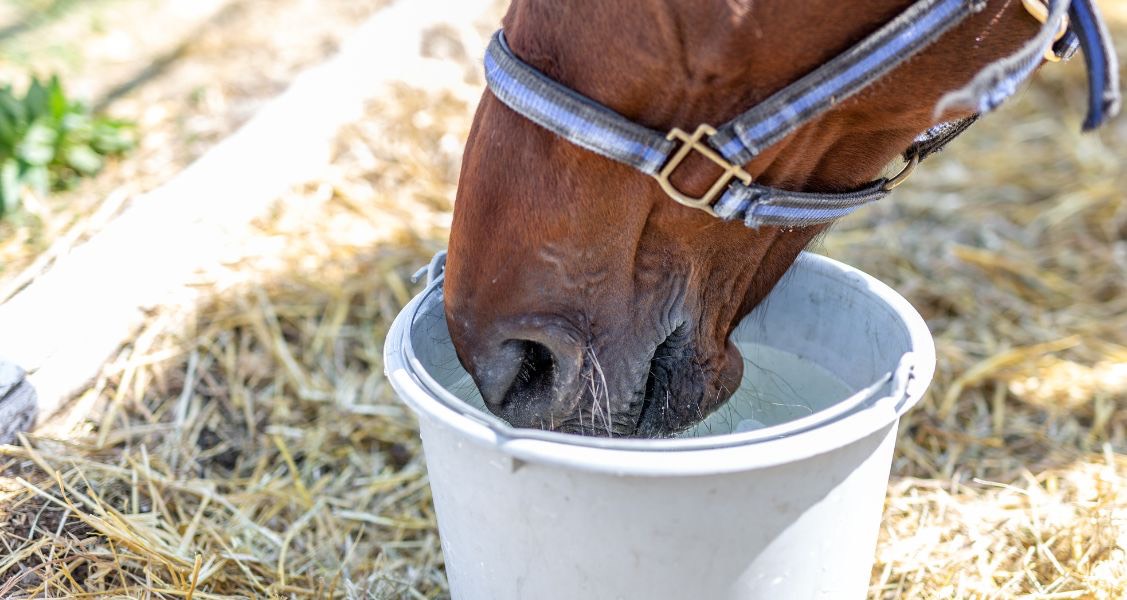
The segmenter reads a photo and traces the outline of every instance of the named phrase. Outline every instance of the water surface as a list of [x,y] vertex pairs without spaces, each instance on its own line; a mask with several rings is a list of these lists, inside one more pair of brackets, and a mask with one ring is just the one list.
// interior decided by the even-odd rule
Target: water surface
[[[731,399],[700,423],[677,437],[698,437],[748,431],[804,417],[843,400],[855,391],[824,367],[790,353],[767,346],[748,342],[736,342],[744,360],[744,374],[740,386]],[[453,394],[478,410],[488,412],[483,400],[469,375],[462,371],[462,376],[447,388]]]

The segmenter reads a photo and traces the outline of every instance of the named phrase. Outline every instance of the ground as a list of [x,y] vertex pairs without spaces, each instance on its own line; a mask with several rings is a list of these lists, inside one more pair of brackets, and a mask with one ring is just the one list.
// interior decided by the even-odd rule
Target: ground
[[[381,345],[390,321],[414,291],[409,275],[445,244],[459,160],[474,105],[465,93],[400,87],[339,135],[335,164],[320,177],[286,195],[249,230],[242,253],[198,276],[205,302],[161,308],[107,366],[67,418],[57,419],[19,445],[0,448],[0,597],[89,595],[164,598],[293,597],[444,597],[446,585],[416,424],[382,377]],[[1078,134],[1084,99],[1081,63],[1045,67],[1032,86],[920,169],[893,197],[840,223],[813,248],[884,279],[919,308],[936,337],[940,369],[928,395],[902,422],[872,581],[871,598],[1122,598],[1127,591],[1127,209],[1121,197],[1127,186],[1127,118],[1094,135]],[[1127,9],[1106,3],[1117,36],[1127,41]],[[99,180],[74,196],[95,206],[112,185]],[[475,60],[449,42],[450,56],[475,73]],[[144,152],[116,167],[125,173],[145,163]],[[168,130],[161,139],[180,142],[182,133]]]
[[264,103],[283,90],[298,72],[331,56],[344,35],[387,0],[46,0],[0,0],[0,83],[12,82],[21,91],[28,76],[58,73],[71,94],[116,117],[137,122],[141,146],[125,161],[114,163],[95,180],[87,182],[72,192],[28,201],[27,210],[0,224],[0,302],[4,301],[68,249],[96,231],[136,197],[166,181],[251,117]]

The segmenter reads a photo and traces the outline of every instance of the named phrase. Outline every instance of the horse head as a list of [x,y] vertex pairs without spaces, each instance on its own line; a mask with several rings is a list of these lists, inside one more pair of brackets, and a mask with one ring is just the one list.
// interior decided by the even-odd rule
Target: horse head
[[[740,320],[762,301],[803,249],[828,226],[826,222],[766,223],[752,228],[672,201],[662,184],[699,198],[729,173],[699,151],[687,151],[665,182],[578,145],[520,114],[487,90],[482,97],[464,154],[445,277],[447,319],[458,356],[474,378],[489,408],[513,425],[599,435],[663,437],[690,426],[727,400],[741,380],[742,359],[728,337]],[[656,0],[514,0],[502,22],[508,50],[547,77],[644,127],[661,132],[726,122],[835,58],[894,19],[913,3],[900,0],[864,2],[749,0],[660,1]],[[988,66],[1018,51],[1045,28],[1017,0],[970,1],[967,16],[911,57],[845,98],[832,98],[826,109],[738,164],[753,182],[777,189],[817,193],[847,192],[865,186],[920,135],[937,124],[971,117],[983,107],[951,100]]]

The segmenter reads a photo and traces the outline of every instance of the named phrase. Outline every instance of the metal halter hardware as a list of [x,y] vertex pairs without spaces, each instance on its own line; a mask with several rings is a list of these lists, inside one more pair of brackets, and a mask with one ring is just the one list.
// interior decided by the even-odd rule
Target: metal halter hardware
[[[717,134],[717,130],[709,124],[701,124],[691,136],[679,128],[674,128],[665,136],[669,140],[677,140],[682,142],[679,148],[670,158],[658,173],[654,175],[663,191],[673,200],[685,206],[701,210],[712,216],[718,216],[712,205],[716,199],[734,179],[750,185],[754,178],[740,165],[731,163],[702,141],[704,137]],[[705,194],[695,198],[684,193],[673,185],[669,178],[687,156],[694,150],[724,170]],[[906,181],[917,167],[921,159],[919,153],[913,153],[899,172],[884,182],[882,189],[889,192]]]
[[[673,128],[665,138],[671,141],[678,140],[682,142],[679,148],[670,158],[658,173],[654,175],[663,191],[672,199],[685,206],[702,210],[713,216],[718,216],[712,206],[717,197],[721,194],[734,177],[746,185],[752,184],[752,176],[744,170],[741,165],[731,163],[701,140],[706,136],[716,135],[717,130],[708,124],[701,124],[691,136],[679,128]],[[694,198],[677,189],[669,180],[670,176],[687,156],[694,150],[724,170],[723,174],[718,177],[708,191],[702,197]]]
[[[1050,14],[1049,6],[1042,0],[1022,0],[1023,5],[1027,12],[1031,15],[1039,22],[1043,24],[1047,24]],[[1069,25],[1069,20],[1067,14],[1061,21],[1058,31],[1053,38],[1054,43],[1058,41],[1068,33]],[[1053,62],[1060,62],[1063,57],[1057,54],[1052,47],[1045,51],[1043,56],[1046,61]]]
[[[605,157],[633,167],[655,178],[661,190],[676,202],[726,220],[739,220],[752,229],[762,226],[797,227],[829,223],[883,197],[909,177],[920,162],[963,132],[979,115],[995,108],[1051,53],[1056,58],[1069,56],[1078,45],[1083,49],[1089,74],[1089,107],[1084,129],[1094,128],[1116,113],[1120,104],[1114,51],[1093,0],[1022,0],[1027,11],[1042,23],[1041,29],[1021,49],[980,71],[965,87],[947,94],[942,101],[974,110],[972,117],[933,127],[916,139],[904,156],[906,163],[899,173],[846,192],[804,192],[779,189],[757,183],[744,166],[763,151],[887,74],[984,6],[983,0],[917,0],[899,15],[850,48],[721,126],[698,125],[692,134],[677,127],[664,134],[633,121],[545,75],[515,55],[501,30],[495,33],[484,58],[486,80],[494,97],[521,115],[570,142]],[[694,151],[723,170],[702,195],[695,197],[676,187],[669,179]]]
[[922,159],[919,153],[913,153],[905,165],[896,175],[889,179],[884,184],[883,189],[887,191],[891,191],[906,181],[915,170]]

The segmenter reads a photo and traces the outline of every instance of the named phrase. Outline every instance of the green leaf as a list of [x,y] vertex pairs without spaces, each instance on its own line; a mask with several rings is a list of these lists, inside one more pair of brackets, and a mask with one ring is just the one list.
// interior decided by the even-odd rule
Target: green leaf
[[21,177],[21,182],[41,196],[46,195],[50,188],[50,174],[46,166],[31,166],[24,171]]
[[14,121],[11,116],[4,111],[0,110],[0,160],[5,158],[14,154],[18,134],[16,130]]
[[16,97],[10,93],[10,89],[0,92],[0,110],[7,114],[15,125],[15,129],[20,129],[26,126],[28,122],[27,113],[22,103],[16,99]]
[[53,161],[55,154],[55,146],[57,139],[57,132],[43,121],[36,121],[27,131],[23,138],[16,146],[16,156],[21,160],[31,166],[44,166]]
[[123,154],[137,146],[133,123],[95,115],[82,103],[68,97],[59,76],[44,80],[33,76],[23,96],[15,94],[11,85],[0,85],[0,203],[0,212],[13,209],[19,199],[19,194],[29,188],[43,193],[68,187],[82,177],[93,175],[104,167],[106,157]]
[[109,156],[122,154],[134,148],[136,143],[135,137],[131,128],[123,124],[103,121],[96,124],[94,128],[91,144],[94,149],[100,153]]
[[71,108],[60,81],[57,75],[51,77],[51,80],[47,87],[48,103],[48,111],[54,120],[61,120],[68,112]]
[[60,126],[61,132],[69,140],[74,140],[78,143],[89,143],[95,136],[94,128],[95,124],[89,115],[71,112],[65,115],[61,121]]
[[74,129],[86,127],[90,127],[93,125],[93,121],[90,115],[83,113],[70,110],[59,120],[62,126],[68,129]]
[[66,148],[64,161],[70,168],[82,175],[91,175],[97,173],[102,167],[104,163],[103,159],[90,147],[86,145],[78,145]]
[[19,168],[15,159],[11,158],[0,164],[0,216],[17,208],[19,204],[20,187],[19,174]]
[[33,78],[24,99],[24,106],[30,121],[34,121],[49,114],[50,110],[49,103],[49,95],[47,90],[37,78]]

